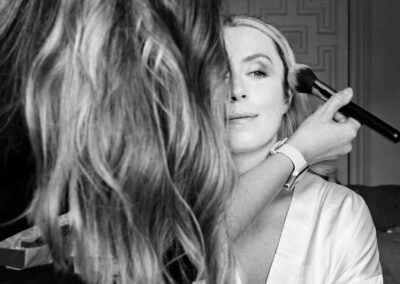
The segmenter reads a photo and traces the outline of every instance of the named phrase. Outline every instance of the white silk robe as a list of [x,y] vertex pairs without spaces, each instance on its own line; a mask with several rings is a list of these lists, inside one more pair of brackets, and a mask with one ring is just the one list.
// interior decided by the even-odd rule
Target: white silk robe
[[306,173],[296,186],[277,249],[266,284],[321,284],[338,283],[354,284],[359,283],[370,284],[383,283],[382,275],[377,244],[375,228],[369,211],[364,201],[358,194],[343,186],[328,182],[313,174]]

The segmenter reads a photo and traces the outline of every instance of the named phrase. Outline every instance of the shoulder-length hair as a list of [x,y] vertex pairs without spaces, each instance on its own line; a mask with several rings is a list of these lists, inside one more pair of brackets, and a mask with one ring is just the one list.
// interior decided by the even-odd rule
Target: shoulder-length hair
[[[283,115],[281,125],[278,131],[277,136],[278,140],[281,140],[292,135],[306,118],[311,114],[312,110],[308,97],[310,95],[299,93],[293,89],[289,83],[288,78],[289,71],[296,63],[295,56],[291,47],[284,35],[274,26],[254,17],[245,15],[231,15],[226,18],[223,25],[230,27],[248,27],[259,31],[269,37],[274,43],[277,51],[282,61],[284,68],[283,81],[283,85],[285,97],[290,106],[287,112]],[[335,170],[333,166],[324,162],[310,165],[310,170],[319,175],[328,178],[332,178]]]
[[[23,78],[23,105],[37,164],[37,188],[31,208],[32,219],[42,228],[56,264],[61,267],[68,265],[69,250],[74,250],[74,265],[88,283],[111,283],[116,276],[121,283],[171,283],[205,279],[211,283],[233,283],[234,266],[225,225],[226,202],[233,187],[234,178],[232,162],[225,141],[225,105],[228,93],[222,82],[226,62],[220,35],[220,1],[155,0],[107,1],[57,0],[44,14],[42,1],[25,2],[20,0],[23,17],[15,20],[21,25],[20,29],[38,27],[44,32],[32,33],[32,39],[19,38],[16,48],[19,54],[29,54],[28,60],[19,63],[27,73],[27,78]],[[56,218],[68,210],[71,224],[68,237],[63,235]],[[31,22],[35,13],[39,18]]]

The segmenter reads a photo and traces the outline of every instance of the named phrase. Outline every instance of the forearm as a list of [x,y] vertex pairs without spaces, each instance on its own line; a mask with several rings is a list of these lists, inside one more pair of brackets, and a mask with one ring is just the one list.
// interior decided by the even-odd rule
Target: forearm
[[229,204],[228,213],[229,232],[233,239],[237,238],[245,231],[268,204],[275,198],[286,182],[293,169],[293,165],[289,158],[279,153],[264,160],[261,164],[249,171],[241,175],[235,189]]

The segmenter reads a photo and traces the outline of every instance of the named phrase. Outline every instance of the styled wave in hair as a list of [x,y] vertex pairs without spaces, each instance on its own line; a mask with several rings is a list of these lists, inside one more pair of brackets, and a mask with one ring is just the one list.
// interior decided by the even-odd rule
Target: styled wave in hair
[[[289,137],[295,132],[300,125],[312,112],[311,105],[308,98],[309,95],[296,92],[296,90],[291,89],[288,80],[288,73],[290,68],[296,64],[295,56],[285,36],[274,26],[266,23],[260,19],[255,17],[244,15],[231,15],[226,18],[223,25],[230,27],[247,27],[255,29],[266,35],[273,41],[284,66],[283,85],[285,92],[285,98],[290,104],[289,110],[284,114],[280,127],[277,134],[279,140]],[[325,162],[321,162],[309,166],[311,171],[325,178],[334,178],[335,167],[329,163]]]
[[[59,6],[59,1],[52,1],[48,2],[44,1],[15,0],[13,1],[0,1],[0,61],[1,71],[5,73],[1,74],[0,92],[2,93],[0,115],[6,117],[10,120],[17,114],[19,115],[21,111],[20,104],[25,87],[26,80],[30,67],[39,47],[44,40],[50,28],[56,14],[51,12]],[[38,25],[38,19],[42,22]]]
[[[22,26],[32,25],[31,29],[44,31],[33,34],[33,39],[22,39],[14,47],[28,58],[15,65],[29,75],[24,83],[24,102],[26,118],[37,163],[37,189],[31,209],[32,219],[42,227],[56,264],[62,269],[68,265],[69,251],[74,250],[74,265],[87,283],[111,283],[116,276],[121,283],[183,283],[195,280],[207,279],[211,283],[234,283],[234,263],[226,230],[225,209],[234,181],[233,166],[226,143],[224,119],[227,95],[223,82],[225,55],[221,45],[220,1],[115,0],[69,1],[57,0],[45,13],[41,5],[28,4],[18,7],[23,11]],[[58,216],[67,211],[71,220],[70,232],[67,237],[63,235],[57,220]],[[35,15],[40,16],[34,21],[30,21]]]

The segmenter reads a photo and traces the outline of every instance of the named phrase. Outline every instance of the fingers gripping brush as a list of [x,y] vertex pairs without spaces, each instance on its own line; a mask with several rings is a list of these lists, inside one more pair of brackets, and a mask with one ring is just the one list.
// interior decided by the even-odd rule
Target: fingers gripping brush
[[[326,101],[334,94],[338,92],[318,79],[312,70],[308,66],[300,64],[295,64],[289,71],[289,86],[300,93],[312,94],[325,101]],[[400,132],[377,117],[352,102],[349,103],[338,110],[346,116],[351,117],[381,134],[395,143],[400,142]]]

